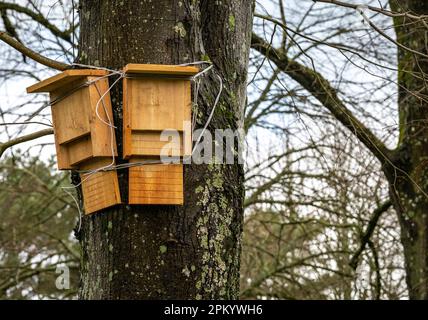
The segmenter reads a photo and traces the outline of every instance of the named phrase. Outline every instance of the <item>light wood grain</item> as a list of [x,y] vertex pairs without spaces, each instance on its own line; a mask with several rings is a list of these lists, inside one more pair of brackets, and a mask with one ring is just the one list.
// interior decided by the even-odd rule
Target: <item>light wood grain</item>
[[[82,87],[82,88],[65,97],[56,104],[51,107],[52,111],[52,117],[55,130],[55,137],[60,145],[68,143],[74,140],[91,133],[91,128],[90,124],[91,116],[91,112],[89,89],[88,87]],[[54,101],[68,93],[67,91],[81,85],[81,81],[77,82],[73,82],[70,87],[64,87],[56,90],[51,93],[51,100]]]
[[[96,157],[112,156],[112,147],[113,145],[114,155],[117,156],[117,152],[115,132],[106,124],[110,122],[114,126],[112,107],[111,103],[110,92],[107,92],[109,88],[109,83],[107,79],[99,80],[93,83],[89,88],[90,101],[91,111],[92,111],[90,120],[91,126],[91,136],[93,156]],[[99,100],[98,110],[98,114],[102,121],[96,116],[96,107]],[[97,79],[96,77],[89,77],[88,80],[93,81]],[[101,101],[102,94],[107,93]]]
[[151,156],[175,156],[180,157],[184,153],[183,144],[183,133],[178,133],[178,139],[175,138],[170,141],[162,141],[161,135],[161,131],[132,131],[132,135],[131,140],[133,153],[138,155]]
[[88,76],[103,76],[108,74],[108,72],[103,70],[87,69],[75,69],[73,70],[67,70],[61,73],[37,83],[27,88],[27,93],[32,93],[51,92],[63,87],[77,80],[84,78]]
[[[103,209],[122,203],[121,200],[118,181],[117,172],[115,171],[109,171],[107,172],[99,172],[88,176],[87,174],[81,174],[83,198],[84,202],[85,214],[91,214]],[[111,163],[111,159],[92,159],[91,161],[80,165],[81,170],[91,170],[105,166]]]
[[190,66],[163,65],[151,64],[127,64],[123,69],[124,72],[130,74],[132,73],[137,74],[151,74],[172,75],[189,76],[196,75],[200,71],[198,67]]
[[[180,149],[179,157],[189,156],[191,152],[192,139],[190,122],[191,120],[191,88],[189,80],[181,79],[163,79],[138,78],[134,79],[127,79],[124,83],[124,155],[126,159],[132,156],[149,156],[160,155],[160,151],[167,142],[162,142],[160,138],[162,130],[176,130],[180,135],[180,146],[173,146]],[[188,125],[184,126],[187,120]]]
[[[129,204],[152,205],[156,204],[161,205],[183,205],[183,164],[171,164],[167,165],[161,164],[147,165],[135,167],[129,169]],[[135,162],[144,161],[144,158],[131,158],[130,163]]]
[[71,142],[65,145],[61,145],[62,149],[63,148],[61,152],[65,152],[69,163],[73,168],[78,168],[78,164],[89,159],[93,158],[92,144],[90,135],[87,135]]

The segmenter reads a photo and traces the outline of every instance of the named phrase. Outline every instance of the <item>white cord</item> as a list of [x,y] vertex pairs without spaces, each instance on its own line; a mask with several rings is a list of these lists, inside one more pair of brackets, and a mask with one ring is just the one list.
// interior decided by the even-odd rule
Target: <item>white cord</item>
[[107,71],[112,73],[117,74],[121,73],[121,71],[116,70],[107,68],[105,67],[100,67],[89,65],[77,63],[73,63],[72,66],[77,66],[87,68],[101,70]]
[[195,61],[195,62],[180,64],[177,66],[185,66],[198,65],[207,64],[212,65],[212,62],[206,61]]
[[79,224],[77,232],[78,233],[80,232],[82,223],[82,213],[80,207],[80,206],[77,200],[72,194],[72,193],[66,190],[67,188],[68,187],[63,187],[64,192],[68,194],[73,200],[75,203],[78,210],[79,216]]
[[212,69],[213,69],[214,66],[211,63],[211,65],[200,72],[194,76],[193,75],[192,80],[194,80],[198,78],[208,72]]
[[219,92],[215,100],[212,110],[206,123],[201,133],[196,141],[195,145],[192,152],[191,156],[193,156],[198,144],[203,136],[213,117],[218,104],[223,90],[223,82],[222,78],[218,75],[217,76],[218,78],[220,83],[219,90]]

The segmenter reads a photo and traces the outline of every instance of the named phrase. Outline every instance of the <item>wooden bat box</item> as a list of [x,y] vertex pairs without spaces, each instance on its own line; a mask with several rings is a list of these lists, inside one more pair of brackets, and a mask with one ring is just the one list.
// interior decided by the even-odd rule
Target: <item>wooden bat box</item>
[[[83,201],[86,214],[90,214],[98,211],[121,203],[121,200],[118,181],[117,172],[115,171],[108,171],[106,172],[99,172],[89,175],[81,173],[80,176],[82,183]],[[106,166],[112,162],[112,158],[98,158],[81,164],[81,170],[92,170]]]
[[[112,106],[108,90],[109,86],[107,70],[89,70],[68,70],[27,88],[27,93],[35,93],[48,92],[50,97],[58,166],[59,170],[92,170],[111,163],[113,155],[117,156],[115,133],[106,123],[113,122]],[[107,207],[120,203],[120,196],[116,171],[95,173],[82,183],[84,198],[85,213],[89,214]],[[98,103],[98,116],[96,108]],[[99,99],[106,93],[102,100]]]
[[[61,170],[77,169],[79,163],[95,157],[112,157],[112,140],[110,127],[96,116],[96,106],[101,97],[109,89],[108,78],[102,78],[89,85],[85,84],[98,78],[105,76],[109,73],[102,70],[69,70],[27,88],[28,93],[50,92],[50,96],[55,139],[58,167]],[[111,102],[109,92],[98,105],[98,115],[108,124],[108,117],[113,121]],[[113,146],[115,155],[117,155],[115,138],[113,133]]]
[[[167,155],[183,157],[191,156],[192,148],[191,115],[191,77],[198,73],[199,69],[195,67],[162,65],[138,64],[128,64],[123,70],[126,74],[123,85],[123,102],[124,126],[123,130],[124,146],[124,157],[131,162],[138,162],[150,159],[160,159],[162,150],[167,144],[169,151]],[[152,164],[130,168],[129,181],[129,204],[183,205],[183,164]],[[167,133],[169,129],[179,133],[179,140],[163,141],[162,132]]]

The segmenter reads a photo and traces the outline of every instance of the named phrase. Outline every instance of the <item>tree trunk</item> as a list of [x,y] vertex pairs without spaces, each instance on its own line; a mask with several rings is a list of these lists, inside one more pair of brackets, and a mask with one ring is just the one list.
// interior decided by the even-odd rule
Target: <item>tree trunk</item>
[[[239,297],[239,277],[244,188],[243,181],[243,167],[236,163],[232,165],[185,165],[185,206],[127,206],[127,170],[118,171],[123,204],[84,218],[80,239],[82,250],[80,298],[85,299],[234,299]],[[214,63],[215,69],[224,81],[225,89],[212,122],[209,128],[236,129],[242,126],[244,105],[246,97],[246,85],[253,7],[252,1],[244,0],[215,1],[207,0],[147,0],[97,1],[81,0],[80,5],[80,25],[79,62],[118,69],[129,63],[177,64],[209,59]],[[218,79],[213,73],[202,82],[199,94],[197,126],[202,127],[206,122],[219,87]],[[122,148],[122,107],[121,84],[111,90],[120,163]]]
[[[428,106],[427,99],[428,95],[427,84],[425,79],[428,72],[428,59],[403,48],[398,48],[399,94],[398,101],[399,105],[400,127],[399,145],[395,153],[394,167],[390,166],[385,171],[390,184],[390,193],[400,221],[402,242],[404,250],[409,295],[411,299],[428,299],[428,158],[428,129],[427,125],[428,115]],[[398,41],[405,46],[423,54],[428,54],[427,30],[421,22],[416,23],[408,18],[396,17],[394,21]],[[417,15],[428,14],[428,2],[417,0],[406,0],[404,1],[390,1],[391,9],[396,12],[411,11]]]

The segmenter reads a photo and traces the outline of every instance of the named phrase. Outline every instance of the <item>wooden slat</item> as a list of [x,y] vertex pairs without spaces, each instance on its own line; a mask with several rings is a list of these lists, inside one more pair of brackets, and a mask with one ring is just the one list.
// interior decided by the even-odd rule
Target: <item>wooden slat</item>
[[149,198],[145,197],[147,198],[135,198],[133,199],[134,203],[129,202],[131,203],[129,204],[151,205],[183,205],[183,199],[163,198]]
[[133,79],[128,82],[132,100],[128,101],[132,106],[131,113],[131,124],[132,130],[156,130],[161,131],[165,129],[173,129],[179,131],[183,131],[183,121],[190,120],[190,81],[180,81],[164,79]]
[[136,195],[135,198],[142,199],[174,199],[181,200],[182,198],[182,192],[178,191],[173,191],[157,190],[153,190],[141,189],[140,192],[141,190],[140,196]]
[[27,93],[31,93],[50,92],[54,91],[71,83],[82,78],[89,76],[101,76],[106,75],[109,73],[103,70],[87,69],[75,69],[73,70],[67,70],[63,72],[33,85],[27,88]]
[[129,90],[129,79],[125,78],[123,80],[123,158],[128,159],[132,154],[132,136],[131,115],[132,105],[128,105],[130,100],[132,102],[132,90]]
[[175,184],[177,185],[169,184],[161,184],[153,182],[154,183],[146,183],[142,182],[144,183],[136,183],[139,185],[137,186],[140,190],[147,191],[154,191],[159,192],[157,191],[168,192],[178,192],[182,193],[183,191],[183,184]]
[[[99,172],[91,175],[81,174],[83,195],[85,211],[85,214],[91,214],[98,211],[121,203],[121,200],[117,175],[117,171],[109,171],[107,172]],[[80,166],[82,170],[91,170],[105,166],[111,163],[111,159],[93,159],[90,161],[85,163]]]
[[161,141],[161,132],[155,131],[132,131],[131,144],[132,149],[133,153],[143,156],[157,156],[161,155],[168,156],[176,156],[178,157],[182,155],[184,151],[182,145],[183,141],[182,140],[183,134],[179,132],[179,141],[170,142],[168,141]]
[[[124,86],[124,155],[126,159],[132,156],[149,156],[160,155],[159,148],[159,143],[155,146],[147,142],[152,138],[144,138],[134,137],[134,135],[141,135],[141,132],[151,136],[150,131],[159,132],[170,129],[178,131],[183,133],[181,137],[180,156],[188,156],[191,152],[192,141],[190,121],[191,121],[191,88],[190,81],[182,79],[139,78],[137,79],[125,79]],[[152,136],[160,142],[160,137]],[[184,144],[183,136],[186,142]]]
[[[182,166],[178,165],[176,166],[172,166],[164,164],[165,165],[145,165],[144,167],[144,171],[147,172],[162,172],[177,173],[181,173],[184,171],[183,170]],[[138,162],[143,161],[146,159],[142,159],[136,160],[138,159],[134,158],[130,160],[130,163],[134,163]]]
[[[174,180],[176,181],[182,178],[182,172],[169,172],[168,170],[160,171],[162,172],[156,171],[147,171],[142,168],[141,170],[139,169],[135,176],[136,178],[140,177],[143,180],[148,181],[148,180],[152,181],[156,184],[157,179]],[[170,166],[174,166],[172,165],[162,165],[168,168]]]
[[[173,164],[167,165],[161,164],[157,165],[147,165],[129,168],[129,204],[136,204],[181,205],[183,204],[183,164]],[[130,163],[142,161],[142,159],[136,158],[131,158]]]
[[196,75],[200,71],[198,67],[190,66],[163,65],[151,64],[129,64],[124,67],[123,72],[130,74],[130,73],[137,74],[153,74],[170,75],[189,76]]
[[[91,111],[89,91],[89,87],[83,87],[59,101],[58,103],[52,106],[52,117],[55,130],[55,138],[59,144],[62,144],[70,142],[84,135],[90,134],[91,130],[90,120],[91,118]],[[51,93],[51,99],[54,100],[64,94],[63,90]]]
[[91,139],[89,135],[81,138],[70,143],[66,145],[66,151],[68,158],[69,164],[75,168],[80,163],[93,157],[93,153]]
[[130,184],[147,184],[147,183],[163,185],[169,186],[173,186],[182,184],[183,179],[179,179],[159,178],[154,178],[140,177],[142,176],[137,177],[133,174],[131,178],[130,176]]
[[[92,112],[90,121],[91,123],[91,133],[93,156],[95,157],[112,156],[112,146],[114,151],[114,155],[117,156],[116,140],[115,135],[115,130],[112,130],[106,123],[111,122],[114,126],[112,107],[111,103],[110,92],[105,95],[102,101],[100,101],[101,97],[109,90],[109,83],[107,79],[95,81],[89,88],[89,92],[91,109]],[[101,121],[96,114],[96,108],[99,101],[98,108],[98,115],[105,123]],[[89,77],[88,80],[91,81],[96,80],[96,77]]]

